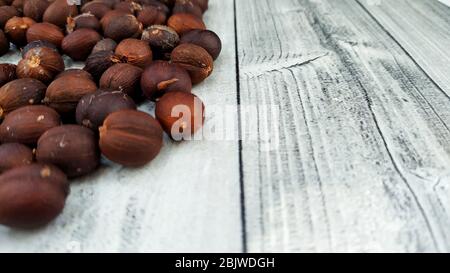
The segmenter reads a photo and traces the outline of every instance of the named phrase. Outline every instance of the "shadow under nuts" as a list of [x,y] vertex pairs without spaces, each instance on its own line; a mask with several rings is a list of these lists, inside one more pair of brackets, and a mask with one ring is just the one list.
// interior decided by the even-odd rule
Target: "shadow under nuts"
[[0,174],[8,170],[22,166],[28,165],[33,162],[33,152],[29,147],[22,144],[16,143],[7,143],[0,145]]
[[54,166],[45,164],[32,164],[25,166],[15,168],[6,172],[0,176],[0,224],[15,228],[20,228],[27,229],[36,228],[47,224],[57,217],[62,211],[65,205],[65,200],[69,193],[69,184],[66,175]]
[[39,104],[44,97],[46,89],[46,86],[41,82],[35,79],[28,78],[24,78],[11,81],[0,88],[0,119],[7,113],[24,106],[28,105]]
[[38,162],[53,164],[60,168],[63,171],[71,178],[85,175],[96,169],[99,164],[99,159],[98,144],[94,132],[84,127],[77,125],[62,125],[64,126],[55,127],[44,133],[39,139],[36,152],[36,158]]
[[10,45],[10,44],[3,31],[0,28],[0,56],[1,56],[5,54],[9,51]]
[[142,166],[151,161],[158,155],[163,144],[163,131],[160,125],[153,117],[146,113],[133,110],[122,110],[124,111],[115,112],[109,115],[104,122],[102,127],[99,128],[100,134],[100,148],[102,153],[110,160],[125,166],[134,167]]
[[33,78],[39,80],[44,83],[48,83],[52,81],[54,77],[65,69],[64,61],[60,55],[52,49],[45,47],[38,47],[32,49],[28,51],[23,59],[18,62],[16,73],[19,78]]
[[101,40],[101,36],[94,30],[90,29],[80,29],[71,33],[64,38],[61,45],[63,52],[76,61],[82,61],[86,59],[90,54],[94,46]]
[[13,111],[6,116],[3,122],[0,126],[0,141],[3,143],[9,143],[13,142],[31,145],[36,144],[41,135],[48,130],[61,124],[60,116],[56,111],[48,107],[41,105],[34,105],[22,107]]
[[114,90],[118,90],[123,92],[137,100],[142,96],[139,83],[143,70],[141,68],[134,66],[130,64],[116,64],[111,67],[105,71],[100,80],[100,88],[103,89]]
[[183,68],[187,70],[191,78],[193,84],[197,84],[201,82],[211,75],[214,66],[213,59],[205,49],[196,45],[192,44],[182,44],[177,47],[173,50],[171,57],[172,63],[179,65]]

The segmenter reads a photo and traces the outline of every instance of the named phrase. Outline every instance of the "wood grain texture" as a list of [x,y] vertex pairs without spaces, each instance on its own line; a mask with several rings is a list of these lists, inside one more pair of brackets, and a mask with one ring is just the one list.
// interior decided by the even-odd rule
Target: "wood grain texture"
[[[248,0],[236,2],[237,29],[240,75],[240,96],[242,104],[274,104],[280,106],[278,116],[260,114],[256,124],[262,140],[277,136],[273,131],[279,132],[275,149],[266,149],[263,141],[244,141],[242,150],[248,247],[249,251],[389,251],[422,252],[449,251],[450,200],[450,103],[448,95],[430,79],[380,25],[354,0],[329,1],[325,0]],[[416,21],[427,21],[427,17],[419,17]],[[450,11],[443,11],[449,19]],[[441,58],[449,58],[444,51]]]
[[[211,141],[207,140],[176,144],[166,139],[164,149],[154,162],[140,169],[125,169],[107,162],[105,166],[95,174],[74,182],[63,214],[48,227],[31,232],[17,231],[0,226],[0,251],[27,252],[43,251],[48,252],[83,251],[132,252],[174,251],[189,252],[238,252],[242,250],[238,150],[237,141]],[[236,83],[233,12],[232,1],[211,0],[205,20],[209,28],[217,32],[224,42],[224,48],[221,56],[215,64],[216,71],[206,82],[194,88],[194,92],[204,101],[206,106],[225,105],[236,108]],[[145,104],[140,108],[149,112],[153,111],[151,104]],[[15,57],[10,56],[0,59],[2,61],[12,61]],[[237,121],[237,115],[228,117]]]

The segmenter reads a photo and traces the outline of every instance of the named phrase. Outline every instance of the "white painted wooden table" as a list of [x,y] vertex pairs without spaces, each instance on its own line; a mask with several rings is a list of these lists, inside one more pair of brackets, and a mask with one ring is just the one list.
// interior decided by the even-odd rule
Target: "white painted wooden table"
[[[435,0],[211,0],[210,10],[206,14],[206,24],[221,36],[224,44],[223,54],[216,63],[214,76],[194,89],[209,109],[220,106],[218,111],[209,111],[207,130],[232,136],[214,138],[210,134],[206,140],[177,144],[168,141],[160,156],[148,166],[137,170],[124,169],[109,163],[94,175],[75,182],[63,215],[45,229],[29,232],[0,228],[0,251],[51,251],[176,252],[228,252],[293,251],[306,252],[355,251],[450,252],[450,8]],[[228,125],[220,124],[218,113],[226,114]],[[232,133],[241,135],[241,141],[233,140]],[[146,104],[142,109],[152,112],[152,105]],[[3,63],[14,57],[0,58]]]

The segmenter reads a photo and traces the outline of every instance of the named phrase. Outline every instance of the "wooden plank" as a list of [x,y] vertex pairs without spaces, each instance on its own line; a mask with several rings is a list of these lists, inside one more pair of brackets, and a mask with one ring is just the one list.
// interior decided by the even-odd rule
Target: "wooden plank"
[[280,133],[274,149],[263,149],[264,141],[243,141],[242,156],[245,187],[245,204],[248,251],[396,251],[417,252],[450,251],[450,239],[447,228],[450,224],[450,114],[449,97],[433,83],[392,38],[353,0],[328,1],[324,0],[249,0],[236,2],[237,29],[240,75],[240,96],[242,104],[257,104],[261,113],[264,103],[278,105],[280,112],[275,116],[260,114],[255,124],[262,140]]
[[[156,160],[143,168],[135,170],[121,168],[117,166],[105,166],[95,174],[72,183],[72,191],[63,214],[54,223],[43,229],[30,232],[18,231],[0,227],[0,251],[26,252],[45,251],[105,251],[122,252],[175,251],[198,252],[206,251],[217,252],[237,252],[242,250],[242,241],[239,179],[238,146],[236,141],[206,140],[175,144],[167,139],[162,152]],[[234,15],[232,1],[212,0],[205,18],[207,25],[219,34],[224,43],[223,54],[216,63],[216,71],[205,83],[195,87],[194,92],[203,99],[207,107],[218,105],[227,105],[236,110],[236,82],[234,36]],[[230,112],[228,118],[237,122],[237,115]],[[141,108],[151,112],[151,104],[145,104]]]

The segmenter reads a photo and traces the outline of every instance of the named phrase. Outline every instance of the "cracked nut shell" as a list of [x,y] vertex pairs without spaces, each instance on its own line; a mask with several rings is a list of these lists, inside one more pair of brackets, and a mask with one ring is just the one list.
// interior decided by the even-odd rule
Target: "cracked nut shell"
[[203,48],[193,44],[182,44],[175,48],[171,55],[171,59],[172,63],[180,65],[183,68],[187,70],[191,78],[193,84],[197,84],[203,81],[211,75],[214,66],[213,59],[209,53]]
[[31,164],[33,161],[33,152],[29,147],[22,144],[16,143],[7,143],[0,145],[0,174],[8,170],[27,165]]
[[45,94],[46,86],[41,82],[35,79],[28,78],[24,78],[11,81],[0,88],[0,118],[6,114],[14,110],[27,105],[39,104],[43,98]]

